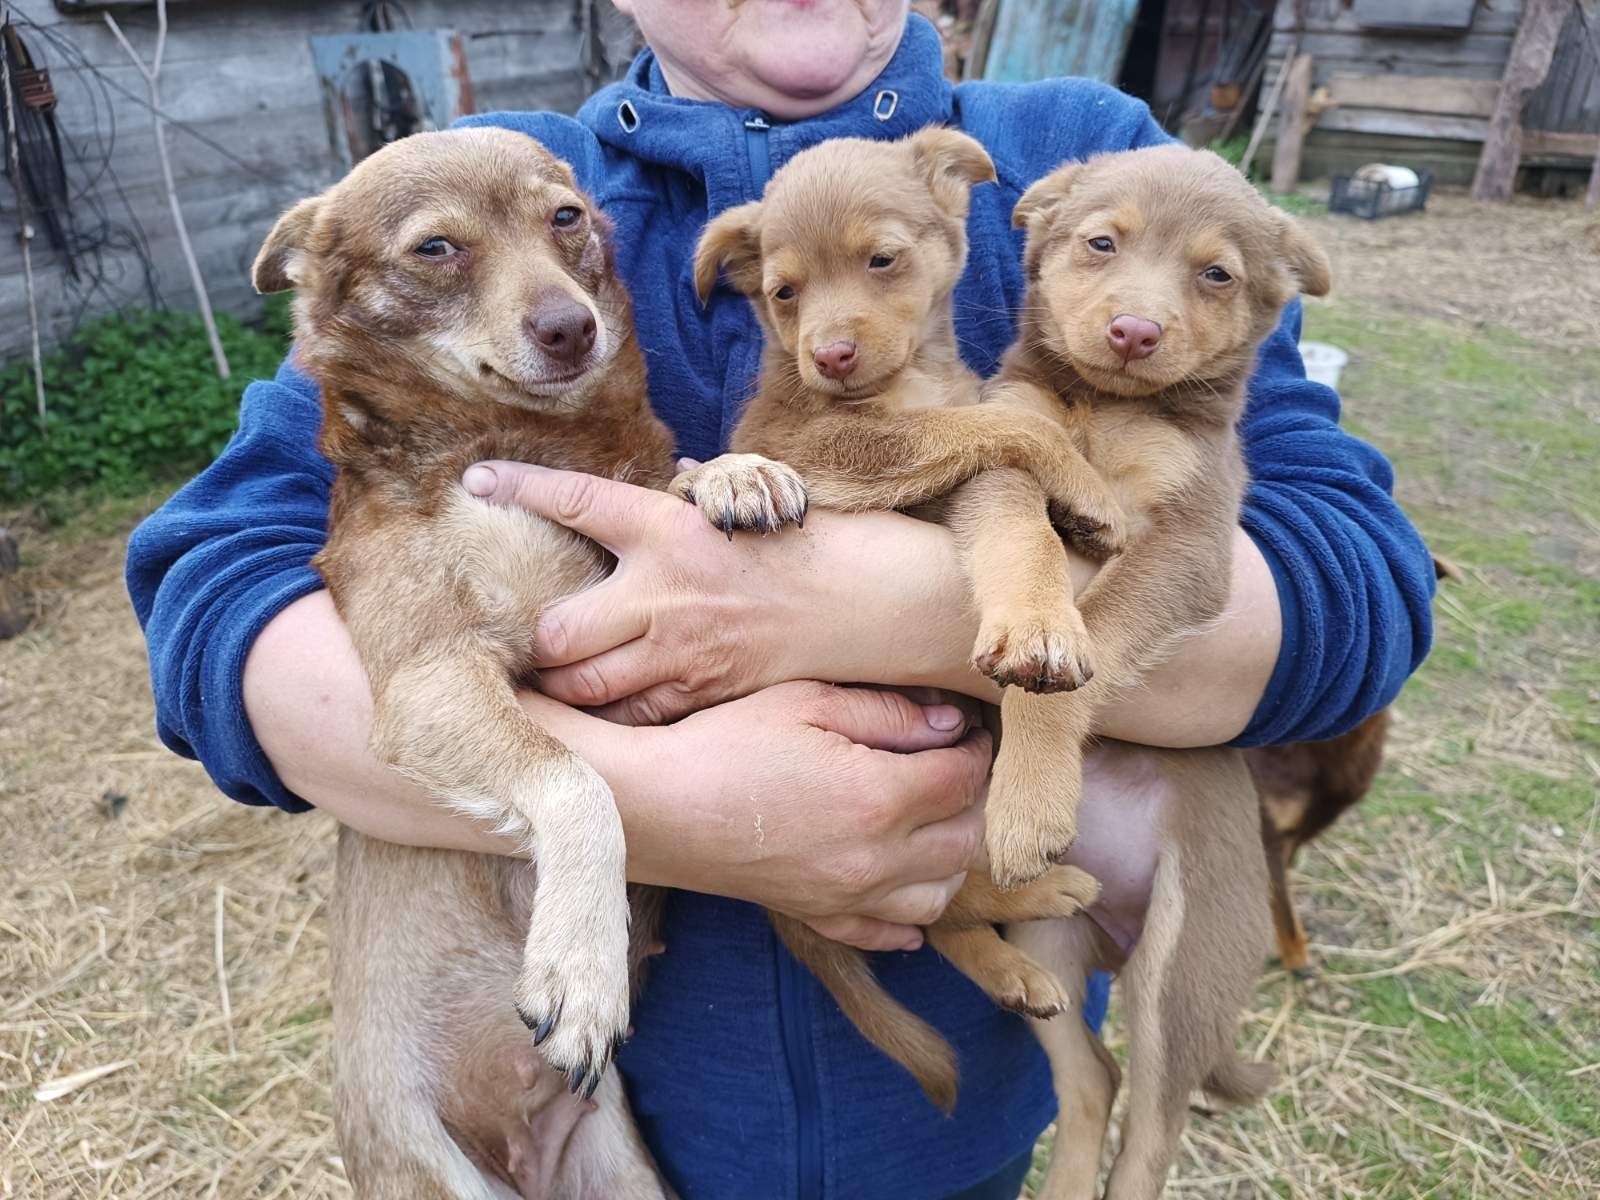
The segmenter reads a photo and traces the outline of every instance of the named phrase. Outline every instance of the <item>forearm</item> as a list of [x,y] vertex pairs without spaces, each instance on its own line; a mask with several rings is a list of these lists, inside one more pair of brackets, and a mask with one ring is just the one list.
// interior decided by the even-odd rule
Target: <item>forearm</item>
[[[243,692],[252,728],[279,777],[290,790],[349,826],[373,837],[409,845],[511,855],[522,852],[518,838],[495,834],[489,825],[448,809],[373,755],[369,742],[373,706],[365,672],[327,591],[307,595],[285,609],[258,635],[246,663]],[[615,726],[535,693],[523,693],[523,704],[534,718],[599,772],[614,789],[628,841],[630,878],[638,882],[684,884],[664,868],[682,847],[661,845],[660,827],[648,810],[662,790],[638,786],[652,731]]]
[[[1267,565],[1248,535],[1235,531],[1230,598],[1226,611],[1213,625],[1184,640],[1170,658],[1146,674],[1144,686],[1116,699],[1102,713],[1098,731],[1108,738],[1154,746],[1181,747],[1223,744],[1240,734],[1255,711],[1276,663],[1282,631],[1276,588]],[[996,702],[999,691],[967,663],[978,625],[950,535],[931,525],[906,535],[924,561],[904,612],[885,611],[881,619],[902,631],[906,655],[897,678],[894,663],[873,663],[874,679],[935,686]],[[1079,556],[1069,554],[1075,590],[1081,590],[1094,575],[1097,565]],[[936,621],[919,615],[943,612],[960,616]],[[875,577],[889,584],[895,576],[886,572]],[[893,604],[886,599],[877,599],[880,608]]]

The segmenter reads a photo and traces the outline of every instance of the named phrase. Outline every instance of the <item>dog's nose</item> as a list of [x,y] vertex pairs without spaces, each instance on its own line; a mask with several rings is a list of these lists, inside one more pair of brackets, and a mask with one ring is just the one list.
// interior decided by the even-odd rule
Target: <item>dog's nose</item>
[[1143,359],[1154,353],[1159,346],[1163,330],[1158,323],[1134,315],[1122,314],[1113,318],[1107,329],[1107,339],[1114,352],[1126,362],[1132,359]]
[[857,364],[857,347],[853,341],[837,341],[814,350],[814,361],[817,368],[824,376],[836,380],[843,380],[853,372]]
[[595,317],[586,306],[570,300],[560,300],[542,306],[524,318],[524,327],[531,340],[551,359],[562,363],[575,365],[594,345],[596,333]]

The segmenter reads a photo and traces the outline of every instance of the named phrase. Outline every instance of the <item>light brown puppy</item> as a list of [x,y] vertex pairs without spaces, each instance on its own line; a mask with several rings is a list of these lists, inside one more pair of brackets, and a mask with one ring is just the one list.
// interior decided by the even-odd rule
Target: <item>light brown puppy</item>
[[[480,503],[459,485],[463,469],[482,458],[522,460],[660,487],[668,478],[671,438],[650,411],[626,293],[612,272],[607,226],[565,166],[527,136],[488,129],[416,135],[376,152],[325,194],[299,203],[278,221],[254,265],[259,291],[296,290],[296,361],[321,384],[324,408],[320,447],[336,469],[327,545],[316,559],[372,684],[374,752],[448,804],[525,839],[530,861],[392,846],[342,829],[333,912],[336,1124],[345,1166],[357,1195],[382,1199],[524,1197],[659,1200],[668,1195],[631,1123],[621,1085],[605,1069],[627,1027],[631,983],[654,925],[654,895],[640,892],[631,949],[623,835],[611,794],[600,776],[524,714],[513,687],[531,668],[528,634],[542,606],[606,573],[602,549],[541,518]],[[594,1114],[562,1088],[557,1071],[600,1103]]]
[[[1024,193],[1014,219],[1025,227],[1028,291],[1020,334],[988,396],[996,401],[1026,404],[1055,415],[1118,498],[1130,521],[1127,547],[1104,566],[1078,600],[1096,673],[1093,686],[1069,697],[1006,693],[1002,716],[1007,725],[1026,712],[1030,728],[1055,724],[1052,742],[1075,763],[1094,728],[1096,710],[1116,689],[1132,686],[1182,636],[1220,615],[1229,593],[1228,565],[1246,475],[1236,432],[1256,351],[1297,291],[1322,295],[1329,286],[1328,260],[1312,240],[1215,154],[1167,146],[1099,157],[1060,169]],[[1240,752],[1221,750],[1154,753],[1149,760],[1160,846],[1149,909],[1137,945],[1117,944],[1086,919],[1016,928],[1008,936],[1070,981],[1094,966],[1123,971],[1130,1016],[1132,1095],[1120,1152],[1108,1181],[1109,1200],[1152,1200],[1160,1194],[1197,1086],[1229,1101],[1257,1099],[1271,1075],[1267,1068],[1237,1061],[1232,1042],[1265,946],[1267,881],[1256,795]],[[1118,1074],[1082,1021],[1063,1019],[1035,1025],[1050,1054],[1062,1103],[1057,1156],[1041,1196],[1052,1200],[1088,1200],[1095,1195],[1098,1158]],[[1075,827],[1052,777],[1037,776],[1032,757],[1011,758],[1001,744],[987,815],[1026,829],[1043,821],[1065,837]]]
[[[671,487],[723,529],[772,530],[802,518],[808,501],[845,510],[908,508],[943,519],[956,530],[984,621],[973,660],[996,679],[1048,690],[1083,683],[1080,665],[1060,652],[1074,631],[1063,546],[1047,514],[1103,556],[1118,543],[1118,515],[1092,472],[1078,469],[1078,453],[1052,420],[1021,410],[977,407],[978,381],[958,358],[950,298],[967,256],[964,224],[972,185],[993,178],[993,166],[977,141],[953,130],[929,129],[893,144],[856,139],[834,140],[797,155],[773,177],[762,201],[723,212],[707,228],[697,254],[697,286],[707,296],[721,269],[753,302],[767,336],[761,383],[732,437],[734,452],[680,475]],[[1098,890],[1081,870],[1057,868],[1014,892],[1001,892],[986,875],[976,874],[929,933],[929,941],[1004,1006],[1044,1018],[1067,1001],[1058,983],[996,936],[993,923],[1073,913]],[[954,1072],[941,1039],[879,989],[862,957],[775,916],[787,943],[821,977],[868,1038],[908,1068],[942,1108],[954,1099]],[[1019,490],[1037,498],[1030,508],[1014,506]]]

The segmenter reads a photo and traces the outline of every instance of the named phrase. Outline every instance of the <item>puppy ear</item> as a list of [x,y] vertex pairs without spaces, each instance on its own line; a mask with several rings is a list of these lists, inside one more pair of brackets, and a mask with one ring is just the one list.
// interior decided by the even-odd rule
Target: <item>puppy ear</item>
[[705,227],[696,250],[694,268],[696,292],[702,304],[707,303],[721,269],[735,289],[749,296],[759,291],[761,282],[761,260],[759,226],[760,202],[750,202],[722,212]]
[[1319,243],[1299,222],[1283,213],[1275,211],[1275,217],[1279,225],[1279,248],[1282,261],[1303,294],[1311,296],[1324,296],[1330,291],[1332,282],[1330,261]]
[[305,249],[322,197],[312,197],[299,202],[282,215],[272,229],[256,258],[252,270],[252,283],[257,293],[268,294],[291,290],[299,280],[299,259]]
[[923,129],[906,139],[916,165],[926,178],[936,202],[954,217],[965,218],[969,207],[971,186],[997,180],[994,165],[983,146],[974,138],[957,130],[936,126]]
[[1014,228],[1030,228],[1033,218],[1047,219],[1055,208],[1066,198],[1083,167],[1083,163],[1070,163],[1060,167],[1036,182],[1023,193],[1013,210],[1012,223]]

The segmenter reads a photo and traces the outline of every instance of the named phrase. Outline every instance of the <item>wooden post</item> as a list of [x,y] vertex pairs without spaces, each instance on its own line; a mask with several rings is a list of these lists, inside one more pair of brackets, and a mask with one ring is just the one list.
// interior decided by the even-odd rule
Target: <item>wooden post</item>
[[1593,211],[1600,205],[1600,146],[1597,150],[1586,193],[1585,204],[1586,210]]
[[1309,102],[1312,73],[1312,57],[1307,54],[1298,54],[1286,68],[1288,78],[1284,88],[1277,140],[1274,150],[1270,182],[1273,191],[1281,193],[1293,190],[1299,180],[1303,144],[1306,131],[1305,118]]
[[158,32],[156,46],[151,65],[147,68],[130,44],[109,12],[103,14],[107,25],[146,81],[154,123],[155,143],[180,248],[186,261],[200,312],[208,337],[219,377],[229,379],[230,369],[217,330],[204,281],[190,242],[178,198],[165,139],[165,123],[161,115],[158,79],[167,35],[166,0],[157,0]]
[[[0,91],[4,94],[6,127],[9,150],[7,169],[17,198],[18,212],[18,234],[23,262],[25,293],[30,322],[31,342],[31,359],[35,388],[37,412],[41,425],[47,420],[46,398],[43,379],[41,345],[34,278],[31,262],[31,241],[34,233],[28,219],[28,204],[25,183],[21,172],[14,99],[10,75],[10,54],[4,47],[0,47]],[[10,21],[9,4],[0,3],[0,29]],[[0,611],[0,621],[5,615]]]
[[1527,0],[1502,78],[1500,91],[1490,120],[1471,191],[1472,199],[1504,202],[1511,198],[1521,153],[1523,111],[1531,93],[1539,87],[1548,72],[1560,31],[1573,4],[1573,0]]

